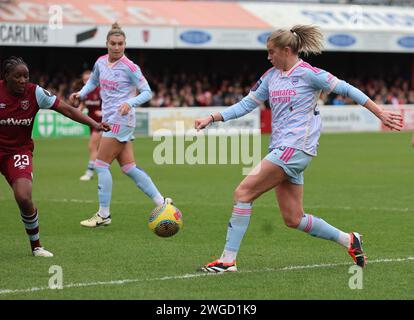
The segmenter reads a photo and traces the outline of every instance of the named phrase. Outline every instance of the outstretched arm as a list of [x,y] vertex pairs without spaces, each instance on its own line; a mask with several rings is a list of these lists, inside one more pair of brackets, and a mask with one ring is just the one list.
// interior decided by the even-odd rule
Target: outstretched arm
[[215,113],[207,117],[195,120],[195,129],[199,130],[207,127],[210,123],[220,121],[226,121],[231,119],[235,119],[243,116],[249,113],[257,107],[261,102],[255,98],[250,94],[245,97],[239,102],[229,107],[223,111]]
[[77,108],[71,106],[61,100],[59,100],[51,109],[56,111],[71,119],[75,121],[92,127],[100,131],[110,131],[111,129],[109,125],[105,123],[98,123],[88,116],[84,114]]
[[84,100],[88,93],[92,92],[95,88],[99,86],[99,70],[97,66],[97,63],[95,63],[94,67],[90,76],[87,82],[80,91],[72,93],[69,98],[70,103],[74,103],[76,99]]
[[363,105],[365,107],[378,117],[381,120],[383,124],[392,130],[399,131],[402,129],[403,123],[403,118],[402,118],[401,114],[383,109],[370,99]]
[[316,72],[308,71],[307,75],[308,79],[315,89],[324,91],[328,93],[333,92],[352,99],[357,103],[365,107],[381,120],[383,124],[393,130],[400,131],[402,128],[402,116],[397,113],[383,109],[374,102],[366,95],[362,91],[346,82],[337,78],[325,70],[320,69]]
[[195,120],[195,129],[199,130],[207,127],[210,123],[218,121],[227,121],[233,119],[239,118],[251,112],[264,101],[268,100],[268,80],[274,70],[275,69],[271,68],[258,80],[254,87],[250,90],[249,94],[242,99],[242,100],[220,112],[215,113],[207,117],[198,119]]
[[373,101],[369,98],[360,90],[342,80],[339,80],[333,91],[334,92],[343,96],[349,97],[359,104],[365,107],[370,111],[378,118],[380,119],[383,124],[392,130],[400,131],[402,128],[403,117],[398,113],[386,110],[379,106]]
[[222,117],[221,113],[217,112],[217,113],[212,114],[209,116],[204,118],[200,118],[195,120],[195,129],[199,130],[204,128],[208,126],[210,123],[218,121],[223,121],[223,117]]
[[71,106],[56,97],[46,90],[39,86],[36,86],[36,90],[35,93],[37,102],[40,109],[50,109],[54,110],[75,121],[85,124],[94,128],[100,131],[110,131],[111,129],[109,125],[105,123],[98,123],[88,116],[84,114],[77,108]]

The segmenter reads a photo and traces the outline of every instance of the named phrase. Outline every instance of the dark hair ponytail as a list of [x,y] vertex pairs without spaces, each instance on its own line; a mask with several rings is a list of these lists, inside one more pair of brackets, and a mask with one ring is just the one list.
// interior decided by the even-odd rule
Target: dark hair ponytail
[[2,68],[2,78],[5,79],[6,75],[12,71],[16,66],[20,65],[24,65],[27,67],[28,67],[25,61],[20,57],[10,56],[12,57],[10,57],[3,61]]

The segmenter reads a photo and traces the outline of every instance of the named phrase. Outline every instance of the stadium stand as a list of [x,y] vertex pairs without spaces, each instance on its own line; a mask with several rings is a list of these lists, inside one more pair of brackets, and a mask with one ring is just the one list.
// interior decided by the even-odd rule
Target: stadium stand
[[[144,107],[154,107],[227,106],[235,103],[247,94],[257,79],[257,75],[253,73],[235,75],[231,77],[224,77],[217,74],[202,74],[182,72],[178,74],[173,73],[167,74],[148,74],[148,79],[154,94],[152,100]],[[414,104],[414,91],[409,80],[400,77],[392,78],[383,75],[379,77],[343,77],[346,81],[366,92],[368,96],[377,103],[391,105]],[[81,85],[80,79],[74,74],[59,72],[55,74],[41,73],[36,70],[32,76],[33,80],[61,98],[66,99],[74,91],[78,90]],[[336,106],[354,104],[350,99],[331,94],[331,95],[321,95],[320,104]]]

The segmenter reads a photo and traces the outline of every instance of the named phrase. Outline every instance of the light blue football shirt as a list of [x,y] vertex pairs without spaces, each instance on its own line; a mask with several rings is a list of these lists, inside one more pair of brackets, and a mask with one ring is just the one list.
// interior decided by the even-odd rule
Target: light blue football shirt
[[[124,56],[112,64],[108,62],[108,54],[98,58],[95,64],[91,75],[88,81],[80,92],[81,99],[85,99],[86,95],[99,85],[100,87],[100,94],[102,101],[102,114],[103,122],[114,124],[126,125],[131,127],[135,127],[135,107],[146,102],[151,99],[152,95],[151,90],[139,67],[125,56]],[[123,116],[119,115],[118,108],[125,102],[131,106],[129,113]],[[137,96],[137,89],[140,93]]]
[[329,93],[333,91],[342,95],[349,96],[359,103],[364,105],[368,98],[362,92],[324,70],[316,68],[300,59],[289,71],[284,72],[274,68],[269,69],[259,80],[246,97],[238,103],[221,112],[224,121],[240,117],[256,108],[262,102],[268,100],[272,113],[272,131],[269,148],[290,147],[300,150],[312,156],[316,156],[321,129],[321,119],[317,102],[322,91]]

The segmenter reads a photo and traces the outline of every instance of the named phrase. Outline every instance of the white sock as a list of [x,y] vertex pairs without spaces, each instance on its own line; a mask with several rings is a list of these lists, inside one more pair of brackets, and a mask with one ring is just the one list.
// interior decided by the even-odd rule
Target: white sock
[[337,241],[336,242],[340,244],[346,248],[348,249],[350,246],[350,235],[351,234],[340,231],[340,233]]
[[237,254],[237,252],[230,251],[226,250],[224,250],[219,260],[222,262],[227,263],[231,263],[236,260]]
[[108,218],[110,214],[109,207],[99,207],[99,211],[98,212],[99,216],[101,216],[103,218]]
[[161,196],[161,194],[156,195],[153,199],[152,199],[156,205],[157,206],[162,205],[164,202],[164,197]]
[[95,160],[89,160],[87,168],[89,168],[87,169],[93,171],[95,166]]

